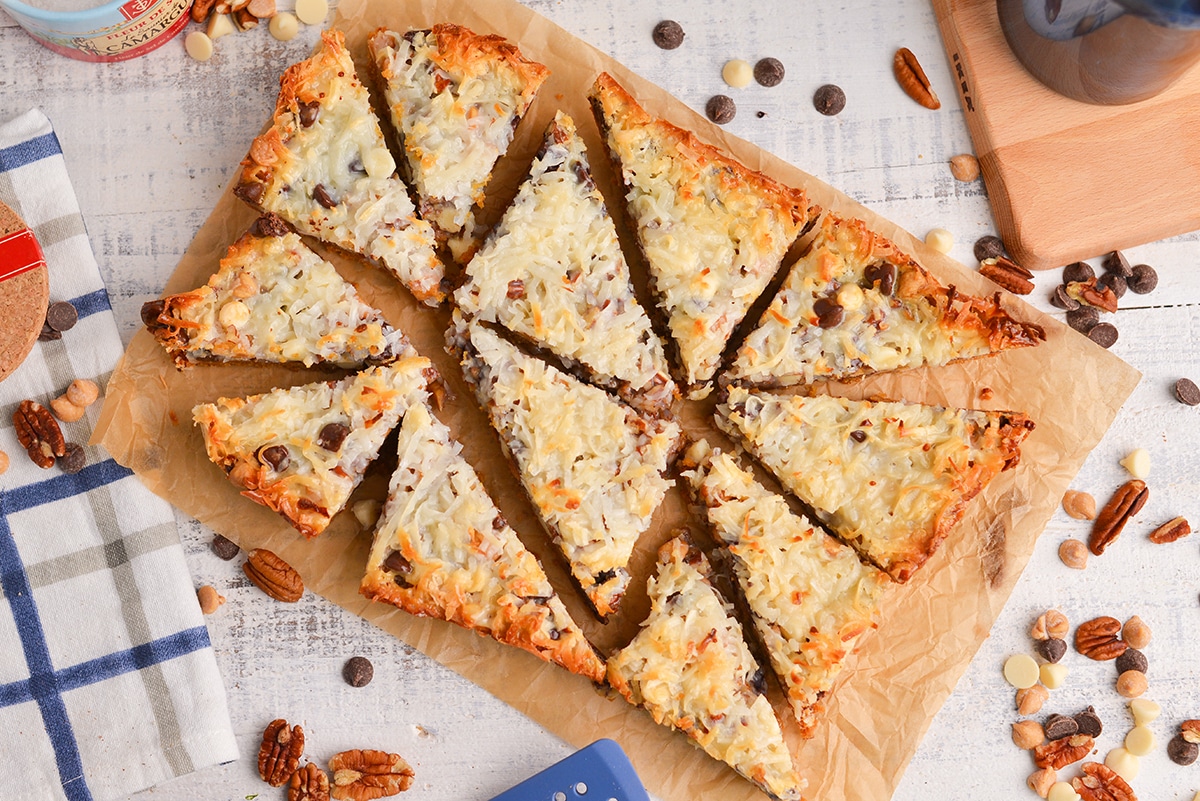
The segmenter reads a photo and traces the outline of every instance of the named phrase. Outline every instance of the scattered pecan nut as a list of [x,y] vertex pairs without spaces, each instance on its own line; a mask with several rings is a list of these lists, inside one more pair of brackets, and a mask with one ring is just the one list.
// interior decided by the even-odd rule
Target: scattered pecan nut
[[1057,770],[1084,759],[1091,751],[1095,743],[1091,736],[1077,734],[1057,740],[1050,741],[1033,749],[1035,764],[1040,768],[1053,768]]
[[49,409],[32,400],[23,400],[13,415],[13,422],[19,442],[26,450],[31,460],[39,467],[47,469],[54,465],[56,457],[64,456],[66,452],[66,443],[60,427]]
[[1021,295],[1031,294],[1034,288],[1032,280],[1033,275],[1030,271],[1004,256],[1000,256],[993,259],[987,259],[981,262],[979,272],[983,275],[1010,292]]
[[288,801],[330,801],[330,787],[327,774],[314,763],[309,762],[294,773],[289,783],[288,796]]
[[203,24],[207,21],[213,10],[216,0],[194,0],[190,12],[191,19],[196,23]]
[[297,770],[299,760],[304,748],[304,731],[299,725],[289,728],[287,721],[283,719],[275,719],[265,729],[259,751],[257,764],[260,777],[273,787],[279,787],[289,782]]
[[941,105],[933,89],[929,80],[914,54],[907,48],[900,48],[894,56],[893,69],[896,80],[905,92],[909,96],[924,107],[935,110],[939,109]]
[[339,753],[330,759],[329,767],[333,775],[332,798],[341,801],[365,801],[395,795],[411,787],[414,775],[413,770],[401,756],[381,751],[356,749]]
[[1118,306],[1118,299],[1115,292],[1110,287],[1098,285],[1096,277],[1092,277],[1084,281],[1069,282],[1066,286],[1067,295],[1085,305],[1111,313],[1116,313]]
[[1130,785],[1110,768],[1098,762],[1087,762],[1080,766],[1083,775],[1072,778],[1071,785],[1079,795],[1082,801],[1138,801]]
[[1191,534],[1190,523],[1184,517],[1176,517],[1152,531],[1149,536],[1151,542],[1158,544],[1173,542]]
[[1127,643],[1120,639],[1121,623],[1116,619],[1105,615],[1079,624],[1075,634],[1075,647],[1080,654],[1097,661],[1105,661],[1115,659],[1127,649]]
[[1180,735],[1187,743],[1200,744],[1200,720],[1191,719],[1184,721],[1180,724]]
[[1140,511],[1148,499],[1148,489],[1144,481],[1133,479],[1121,486],[1098,514],[1094,522],[1088,545],[1092,554],[1098,556],[1117,539],[1128,521]]
[[243,570],[248,579],[269,596],[282,602],[293,603],[300,599],[304,591],[303,579],[294,568],[271,551],[264,549],[255,549],[249,552],[247,561],[243,565]]

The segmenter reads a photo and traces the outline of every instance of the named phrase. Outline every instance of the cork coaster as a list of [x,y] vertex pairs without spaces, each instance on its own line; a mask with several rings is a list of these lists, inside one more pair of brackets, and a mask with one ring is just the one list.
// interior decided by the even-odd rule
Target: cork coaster
[[[49,299],[48,269],[43,265],[0,281],[0,380],[4,379],[20,365],[33,347],[44,323]],[[0,238],[22,231],[26,226],[17,213],[0,201]],[[12,266],[5,263],[4,249],[0,247],[0,275]]]

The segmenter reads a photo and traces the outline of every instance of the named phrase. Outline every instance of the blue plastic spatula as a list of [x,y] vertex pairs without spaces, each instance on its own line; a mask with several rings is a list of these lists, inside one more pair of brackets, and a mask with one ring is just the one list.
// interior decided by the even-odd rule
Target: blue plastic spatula
[[610,739],[601,739],[544,770],[531,778],[495,797],[490,801],[650,801],[648,796],[630,762],[618,744]]

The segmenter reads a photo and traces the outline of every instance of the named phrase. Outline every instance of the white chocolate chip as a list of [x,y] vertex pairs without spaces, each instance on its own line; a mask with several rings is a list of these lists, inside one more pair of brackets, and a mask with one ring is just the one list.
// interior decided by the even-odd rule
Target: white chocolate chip
[[861,309],[865,301],[865,294],[860,286],[852,283],[842,285],[837,294],[837,303],[847,312],[853,312]]
[[1039,671],[1039,677],[1042,684],[1051,690],[1057,689],[1064,684],[1069,671],[1067,667],[1060,663],[1048,663],[1040,666]]
[[386,148],[374,148],[363,154],[363,166],[369,176],[373,178],[385,179],[391,176],[395,171],[396,167],[394,159]]
[[222,307],[218,315],[218,319],[222,326],[236,328],[241,326],[248,322],[251,316],[250,310],[243,302],[235,300],[227,303]]
[[326,0],[297,0],[295,7],[295,13],[301,22],[307,25],[317,25],[323,23],[328,13],[328,5]]
[[212,40],[203,31],[192,31],[187,36],[185,40],[185,50],[190,57],[197,61],[203,62],[209,60],[213,54],[214,49]]
[[1004,677],[1011,685],[1018,689],[1025,689],[1033,686],[1039,681],[1039,670],[1036,661],[1030,656],[1026,654],[1015,654],[1007,659],[1003,668]]
[[1136,726],[1141,726],[1151,722],[1158,718],[1161,712],[1161,708],[1159,704],[1151,700],[1142,698],[1137,698],[1129,701],[1129,708]]
[[210,16],[207,27],[207,34],[210,39],[215,40],[223,36],[237,32],[236,28],[230,16],[226,14],[217,14],[215,13]]
[[934,228],[928,232],[925,238],[925,243],[932,248],[937,251],[944,254],[948,254],[954,245],[954,237],[949,231],[943,228]]
[[1140,761],[1137,756],[1129,752],[1126,748],[1119,747],[1109,751],[1103,763],[1127,782],[1133,781],[1140,771]]
[[749,85],[753,78],[753,68],[747,61],[739,59],[734,59],[727,62],[724,66],[722,72],[722,78],[728,85],[734,88],[743,88]]
[[382,504],[377,500],[368,499],[354,503],[351,508],[353,514],[363,529],[373,529],[380,515]]
[[1144,480],[1148,477],[1150,470],[1150,456],[1148,451],[1143,448],[1137,448],[1128,454],[1120,463],[1136,479]]
[[1125,749],[1135,757],[1147,756],[1155,749],[1155,738],[1151,729],[1147,726],[1139,725],[1131,729],[1127,734],[1124,741]]
[[269,24],[269,31],[274,38],[280,41],[287,41],[293,38],[297,35],[299,28],[299,24],[297,19],[293,14],[286,12],[281,12],[272,17]]
[[1080,797],[1069,783],[1060,781],[1051,786],[1046,797],[1048,801],[1079,801]]

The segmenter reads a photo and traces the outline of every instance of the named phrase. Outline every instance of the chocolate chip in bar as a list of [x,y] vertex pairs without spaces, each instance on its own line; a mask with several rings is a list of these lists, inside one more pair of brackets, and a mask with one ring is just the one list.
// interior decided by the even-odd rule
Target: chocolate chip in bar
[[1158,275],[1154,268],[1147,264],[1138,264],[1132,268],[1132,274],[1127,280],[1128,289],[1136,294],[1147,294],[1153,291],[1157,287],[1158,281]]
[[1002,240],[998,237],[994,235],[986,235],[975,241],[973,253],[977,260],[981,262],[987,259],[994,259],[1003,255],[1004,251],[1004,246]]
[[817,111],[826,116],[835,116],[844,109],[846,102],[846,96],[841,87],[831,84],[827,84],[820,87],[813,96],[813,104]]
[[1095,277],[1095,273],[1092,267],[1085,262],[1078,261],[1064,267],[1063,276],[1064,283],[1069,283],[1076,282],[1083,283]]
[[684,40],[685,33],[681,25],[673,20],[662,20],[653,28],[652,38],[656,46],[665,50],[672,50],[678,48]]
[[1174,393],[1176,398],[1179,402],[1189,406],[1195,406],[1200,405],[1200,388],[1191,380],[1187,378],[1179,378],[1174,385]]
[[706,114],[710,120],[718,124],[725,124],[733,120],[736,114],[736,105],[732,99],[726,95],[715,95],[708,100],[706,106]]
[[1119,334],[1115,326],[1110,323],[1104,322],[1098,323],[1088,330],[1087,335],[1092,341],[1104,348],[1110,348],[1118,339]]
[[1103,261],[1103,265],[1106,271],[1114,273],[1124,278],[1129,278],[1132,274],[1132,268],[1125,255],[1116,249],[1107,255]]

